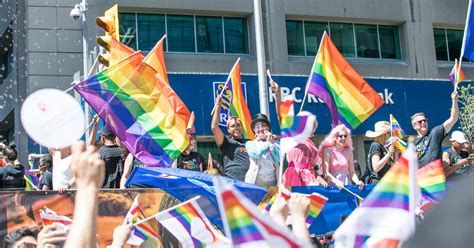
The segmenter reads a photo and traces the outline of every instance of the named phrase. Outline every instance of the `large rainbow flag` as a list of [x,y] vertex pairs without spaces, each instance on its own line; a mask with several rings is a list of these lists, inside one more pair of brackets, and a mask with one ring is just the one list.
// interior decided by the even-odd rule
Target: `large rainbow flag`
[[414,232],[415,226],[415,193],[416,191],[415,172],[419,164],[412,144],[402,155],[397,162],[385,175],[364,200],[360,207],[356,208],[336,231],[334,234],[335,243],[336,247],[398,247],[401,241],[407,240]]
[[163,42],[166,37],[166,33],[155,45],[154,47],[149,53],[144,60],[144,62],[151,66],[164,81],[169,84],[166,67],[164,59],[164,42]]
[[254,134],[250,126],[252,119],[246,102],[243,94],[242,87],[240,68],[240,58],[234,65],[232,69],[229,74],[228,81],[225,83],[226,87],[222,90],[226,90],[230,91],[230,107],[227,111],[227,115],[230,116],[238,117],[242,124],[242,128],[244,137],[248,139],[253,139]]
[[75,86],[75,88],[123,143],[130,152],[148,166],[169,166],[189,144],[188,136],[186,130],[188,119],[178,113],[175,106],[164,93],[173,89],[163,87],[166,83],[161,82],[155,78],[156,71],[142,61],[143,57],[139,51],[111,66]]
[[441,159],[439,159],[425,165],[421,168],[417,169],[417,182],[421,189],[422,197],[425,200],[438,202],[446,190],[445,182],[446,182],[445,176]]
[[344,124],[349,125],[353,128],[356,128],[379,108],[384,104],[383,99],[375,91],[351,66],[340,53],[325,31],[323,35],[319,50],[314,62],[306,87],[307,92],[320,98],[328,105],[332,118],[332,124],[336,125],[342,122]]
[[219,245],[228,244],[230,241],[214,228],[202,210],[197,203],[197,197],[157,214],[156,219],[178,239],[183,247],[204,247],[208,245]]
[[[111,66],[117,63],[123,59],[129,56],[135,52],[133,49],[125,45],[111,36],[109,36],[111,40],[108,45],[109,45],[109,66]],[[107,56],[107,54],[103,54],[102,56]]]
[[295,116],[293,99],[291,97],[284,100],[280,106],[281,122],[281,134],[280,147],[281,151],[285,153],[296,146],[303,141],[308,138],[313,134],[314,124],[316,120],[315,116],[311,114],[307,115]]
[[224,229],[227,235],[232,241],[232,247],[267,247],[273,245],[280,247],[296,247],[309,246],[301,243],[297,237],[287,229],[280,226],[272,221],[269,216],[260,212],[255,204],[251,203],[245,196],[231,185],[216,177],[214,181],[219,208],[224,224]]

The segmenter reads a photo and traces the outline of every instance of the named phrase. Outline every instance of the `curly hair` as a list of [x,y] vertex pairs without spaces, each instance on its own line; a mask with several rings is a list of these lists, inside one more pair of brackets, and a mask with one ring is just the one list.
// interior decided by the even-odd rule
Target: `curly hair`
[[4,242],[3,247],[7,248],[12,247],[18,241],[24,237],[26,237],[30,236],[36,239],[39,232],[38,228],[35,227],[31,228],[26,227],[23,227],[16,229],[9,233],[4,237]]
[[348,147],[352,149],[352,144],[351,133],[350,129],[345,126],[344,124],[340,124],[332,129],[331,131],[325,138],[321,143],[319,149],[320,153],[323,153],[324,149],[331,147],[336,145],[336,136],[337,136],[339,132],[345,132],[347,135],[346,141],[344,147]]

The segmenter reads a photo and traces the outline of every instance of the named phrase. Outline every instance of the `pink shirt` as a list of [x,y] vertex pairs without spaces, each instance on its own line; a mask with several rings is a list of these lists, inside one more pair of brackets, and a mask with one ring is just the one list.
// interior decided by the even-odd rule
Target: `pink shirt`
[[345,185],[350,184],[349,169],[350,156],[351,149],[349,148],[345,148],[341,150],[337,149],[334,145],[333,147],[325,148],[328,150],[329,156],[328,163],[329,161],[329,173],[330,173],[339,180],[343,182]]
[[295,165],[302,163],[300,164],[305,164],[311,167],[315,165],[317,163],[318,157],[318,150],[317,148],[310,138],[308,138],[289,151],[287,152],[286,157],[289,163],[293,161]]

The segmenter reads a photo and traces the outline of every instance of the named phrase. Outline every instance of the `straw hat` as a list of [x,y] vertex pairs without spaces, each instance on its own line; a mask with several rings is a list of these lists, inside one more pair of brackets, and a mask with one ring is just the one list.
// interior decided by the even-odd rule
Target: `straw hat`
[[374,131],[368,130],[365,135],[367,137],[371,138],[375,138],[380,136],[386,133],[390,132],[391,126],[390,128],[390,123],[386,121],[379,121],[375,123],[374,127]]

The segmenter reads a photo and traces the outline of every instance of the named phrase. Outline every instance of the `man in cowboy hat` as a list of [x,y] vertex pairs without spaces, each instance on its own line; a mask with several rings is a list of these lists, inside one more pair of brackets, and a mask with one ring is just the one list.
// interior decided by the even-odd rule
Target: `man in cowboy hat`
[[442,152],[441,148],[443,139],[445,138],[457,121],[459,116],[458,103],[458,96],[457,91],[453,91],[451,95],[452,103],[450,116],[444,123],[440,125],[435,127],[431,130],[428,129],[428,120],[423,112],[419,112],[414,114],[411,118],[411,122],[413,127],[417,133],[417,136],[414,142],[416,151],[418,155],[419,167],[421,167],[442,157]]
[[366,183],[374,184],[378,182],[385,174],[390,168],[393,162],[396,161],[396,150],[393,144],[389,145],[388,149],[383,145],[390,137],[390,123],[386,121],[377,121],[374,126],[374,131],[368,130],[365,135],[366,137],[374,139],[374,142],[372,142],[370,147],[368,156],[366,173],[368,178]]
[[474,162],[474,160],[468,156],[470,154],[462,149],[470,142],[466,138],[465,134],[460,131],[454,131],[451,135],[450,140],[452,144],[451,148],[445,151],[442,156],[443,165],[446,177],[448,181],[457,180],[469,174],[472,170],[471,164]]
[[224,176],[242,181],[244,181],[245,175],[249,167],[249,157],[245,148],[246,139],[243,137],[242,124],[239,118],[235,117],[231,117],[227,122],[227,128],[228,136],[225,136],[219,125],[219,116],[222,103],[222,100],[219,96],[216,100],[217,102],[217,106],[212,118],[211,127],[216,143],[220,152],[223,157],[224,172]]

